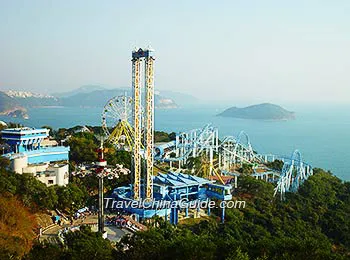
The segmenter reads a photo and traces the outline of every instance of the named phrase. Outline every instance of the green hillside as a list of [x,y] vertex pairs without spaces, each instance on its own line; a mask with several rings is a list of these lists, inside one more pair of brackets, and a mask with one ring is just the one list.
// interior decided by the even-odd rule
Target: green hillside
[[295,114],[277,105],[268,103],[264,103],[262,104],[254,105],[242,108],[234,107],[228,108],[217,116],[227,117],[247,119],[251,119],[274,120],[282,120],[293,119],[295,118]]

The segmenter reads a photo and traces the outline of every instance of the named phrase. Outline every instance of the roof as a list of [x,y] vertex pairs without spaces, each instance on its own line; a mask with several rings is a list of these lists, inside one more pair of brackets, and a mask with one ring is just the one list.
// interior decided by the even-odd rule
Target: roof
[[41,133],[48,134],[49,130],[50,129],[42,128],[38,128],[38,129],[26,127],[21,127],[23,128],[8,128],[1,131],[4,134],[37,134]]
[[207,179],[192,175],[185,174],[179,173],[170,172],[166,174],[160,173],[159,174],[159,175],[153,177],[155,183],[156,183],[164,185],[176,187],[184,187],[196,185],[201,185],[205,184],[212,183],[212,181]]

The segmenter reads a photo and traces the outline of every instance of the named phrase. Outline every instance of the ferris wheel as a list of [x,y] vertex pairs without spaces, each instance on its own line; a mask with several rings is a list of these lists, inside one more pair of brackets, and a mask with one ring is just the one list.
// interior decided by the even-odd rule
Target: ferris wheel
[[117,96],[110,99],[105,105],[102,112],[102,128],[106,136],[108,141],[113,144],[118,148],[132,147],[133,133],[131,124],[132,120],[132,105],[133,101],[131,97],[125,95],[123,96]]

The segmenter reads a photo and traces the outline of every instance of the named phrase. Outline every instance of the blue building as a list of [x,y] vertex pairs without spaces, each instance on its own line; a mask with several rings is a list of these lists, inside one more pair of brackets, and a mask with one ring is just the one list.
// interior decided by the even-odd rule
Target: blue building
[[[156,215],[164,217],[175,225],[178,221],[180,212],[184,213],[184,217],[188,217],[191,206],[195,204],[199,205],[199,202],[208,201],[213,199],[222,201],[232,199],[231,191],[232,187],[229,185],[223,185],[217,184],[210,180],[196,176],[180,173],[169,172],[166,174],[160,173],[153,177],[153,201],[149,203],[149,205],[137,203],[132,198],[132,186],[125,186],[114,189],[112,196],[115,200],[124,202],[122,210],[135,215],[140,219],[144,219],[151,218]],[[210,208],[208,208],[206,213],[210,214]],[[195,210],[199,212],[199,208]],[[118,205],[118,202],[114,204]]]
[[21,128],[10,128],[1,131],[2,137],[10,149],[3,156],[11,160],[10,168],[14,171],[20,174],[25,173],[31,174],[48,185],[52,185],[56,184],[61,185],[66,185],[68,182],[68,171],[69,147],[59,146],[54,146],[42,147],[41,144],[43,140],[48,138],[49,134],[49,129],[44,128],[38,129],[25,127]]
[[47,138],[49,133],[49,129],[41,128],[43,129],[21,128],[12,128],[6,129],[1,131],[2,135],[2,139],[11,147],[11,152],[17,153],[36,150],[40,150],[40,144],[43,139]]

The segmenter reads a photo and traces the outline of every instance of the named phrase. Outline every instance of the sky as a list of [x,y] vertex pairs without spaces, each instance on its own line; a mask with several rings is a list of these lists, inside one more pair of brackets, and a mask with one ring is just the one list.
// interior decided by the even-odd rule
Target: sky
[[96,84],[109,87],[131,87],[131,51],[136,47],[146,47],[150,44],[155,51],[155,87],[160,90],[169,90],[191,94],[203,100],[252,103],[261,102],[286,103],[296,102],[350,103],[350,1],[295,0],[291,1],[270,0],[188,1],[145,1],[105,0],[101,1],[75,0],[41,0],[0,0],[0,90],[12,89],[48,93],[69,91],[83,85]]

